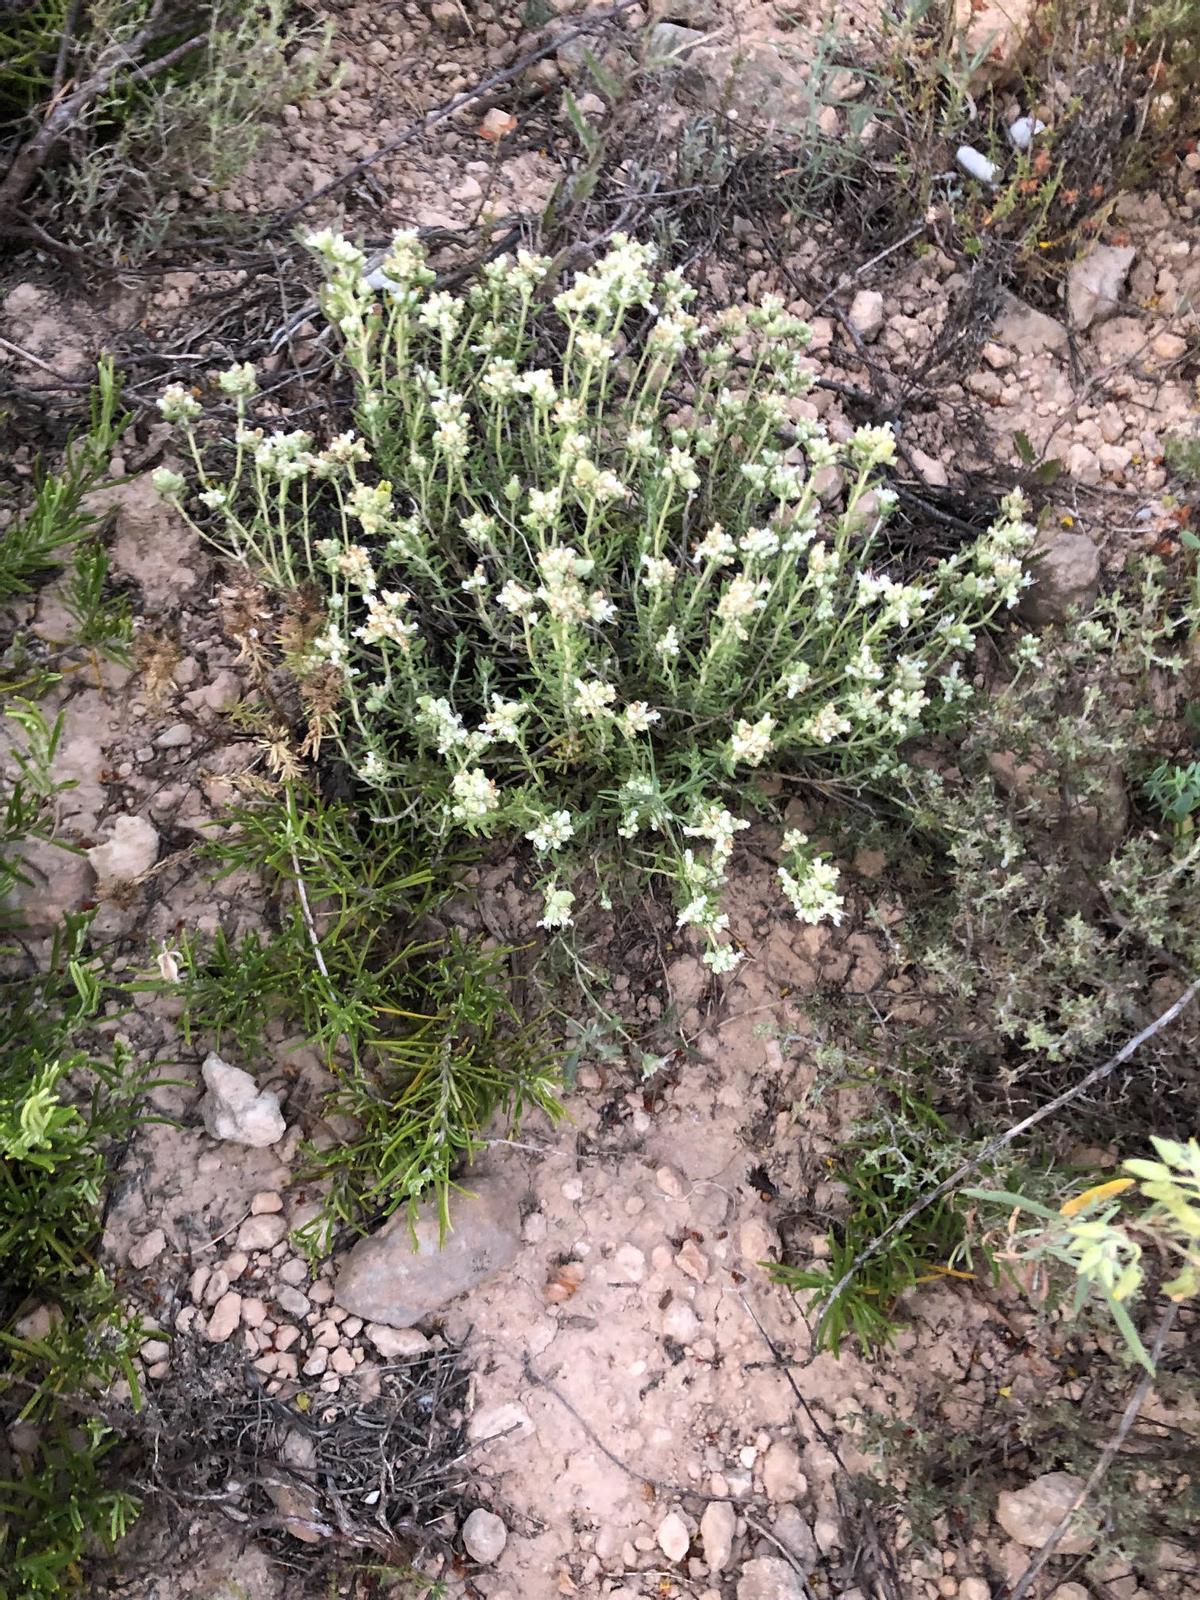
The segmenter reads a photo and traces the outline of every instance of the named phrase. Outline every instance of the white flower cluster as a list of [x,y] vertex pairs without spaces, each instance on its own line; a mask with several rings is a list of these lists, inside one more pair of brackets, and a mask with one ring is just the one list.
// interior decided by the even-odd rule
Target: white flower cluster
[[839,875],[836,867],[821,857],[807,853],[808,838],[801,832],[791,829],[783,838],[784,851],[792,856],[792,867],[779,866],[778,875],[784,894],[800,921],[813,925],[828,921],[836,925],[843,921],[844,899],[837,891]]
[[[322,446],[309,431],[253,426],[257,376],[247,364],[215,376],[215,389],[237,413],[234,469],[218,483],[207,477],[192,428],[202,408],[195,392],[174,384],[160,396],[160,412],[188,435],[205,535],[288,592],[316,585],[324,611],[307,654],[338,682],[342,743],[364,784],[408,788],[432,828],[490,834],[511,827],[556,875],[542,885],[545,929],[572,925],[572,873],[596,865],[603,906],[605,857],[673,880],[679,925],[699,930],[714,972],[737,964],[723,903],[734,841],[748,823],[730,808],[742,790],[766,790],[765,769],[796,761],[875,775],[921,728],[947,726],[971,693],[969,663],[976,636],[1020,596],[1031,530],[1018,497],[1007,501],[994,529],[938,563],[908,564],[880,534],[897,501],[884,480],[897,451],[891,429],[866,427],[835,441],[804,397],[813,383],[809,327],[776,295],[704,323],[690,308],[695,292],[680,273],[659,270],[655,247],[617,234],[591,265],[546,295],[550,260],[524,251],[489,262],[465,292],[439,290],[417,235],[402,232],[373,271],[358,245],[326,229],[309,241],[325,266],[324,314],[339,331],[363,437],[342,431]],[[835,867],[793,840],[779,873],[783,896],[805,921],[842,916]],[[157,473],[159,490],[186,509],[189,486],[182,470]]]

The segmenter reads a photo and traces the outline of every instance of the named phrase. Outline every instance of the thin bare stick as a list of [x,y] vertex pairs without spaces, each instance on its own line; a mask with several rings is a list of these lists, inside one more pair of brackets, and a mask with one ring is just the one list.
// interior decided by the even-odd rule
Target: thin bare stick
[[64,387],[90,387],[90,384],[82,384],[75,380],[66,379],[49,364],[27,349],[0,336],[0,348],[12,353],[21,359],[53,376]]
[[329,972],[322,951],[310,906],[304,881],[301,875],[297,852],[292,847],[290,854],[299,903],[313,949],[315,960],[322,977],[329,981]]
[[818,1349],[832,1309],[863,1265],[877,1254],[889,1240],[906,1227],[927,1208],[956,1188],[983,1164],[1035,1126],[1052,1116],[1079,1097],[1130,1058],[1140,1047],[1176,1019],[1200,993],[1200,978],[1196,978],[1177,1000],[1129,1041],[1113,1056],[1087,1074],[1070,1088],[991,1141],[919,1200],[910,1206],[861,1251],[835,1285],[826,1300],[813,1337],[813,1347]]
[[492,74],[472,88],[461,92],[398,135],[321,186],[302,201],[290,207],[272,221],[273,228],[286,223],[335,190],[352,181],[376,162],[415,140],[468,104],[520,77],[528,68],[604,23],[613,20],[631,8],[638,0],[620,0],[606,10],[586,17],[575,27],[562,34],[556,35],[503,70]]
[[789,1549],[770,1528],[753,1517],[745,1515],[746,1525],[774,1545],[781,1555],[787,1565],[791,1567],[798,1580],[799,1584],[808,1600],[813,1600],[813,1592],[807,1580],[807,1575]]
[[66,68],[70,53],[75,41],[75,33],[81,7],[81,0],[72,0],[71,6],[64,24],[58,50],[49,100],[52,105],[57,100],[66,80]]
[[[851,1475],[835,1437],[822,1423],[812,1405],[799,1386],[791,1369],[792,1365],[764,1325],[745,1294],[740,1289],[735,1292],[746,1313],[750,1317],[771,1354],[772,1364],[782,1373],[797,1403],[849,1482]],[[893,1560],[886,1556],[870,1506],[860,1497],[856,1504],[862,1539],[873,1562],[876,1586],[888,1600],[903,1600]]]
[[871,268],[925,233],[927,224],[923,221],[912,228],[900,238],[867,260],[850,275],[847,283],[841,283],[828,293],[814,306],[812,314],[816,314],[850,283],[857,281]]
[[591,1441],[611,1463],[633,1480],[645,1483],[656,1489],[682,1500],[687,1497],[710,1503],[729,1502],[732,1498],[731,1494],[715,1495],[698,1489],[690,1485],[683,1485],[654,1477],[633,1467],[616,1454],[600,1437],[567,1397],[549,1380],[536,1372],[527,1353],[523,1359],[524,1375],[527,1381],[546,1390],[577,1422]]
[[[1155,1372],[1147,1371],[1130,1398],[1115,1432],[1104,1448],[1088,1478],[1068,1509],[1010,1592],[1009,1600],[1024,1600],[1031,1586],[1069,1530],[1072,1520],[1091,1497],[1112,1463],[1134,1424],[1155,1380]],[[1151,1366],[1156,1369],[1167,1336],[1178,1310],[1177,1303],[1170,1303],[1160,1322],[1150,1355]]]

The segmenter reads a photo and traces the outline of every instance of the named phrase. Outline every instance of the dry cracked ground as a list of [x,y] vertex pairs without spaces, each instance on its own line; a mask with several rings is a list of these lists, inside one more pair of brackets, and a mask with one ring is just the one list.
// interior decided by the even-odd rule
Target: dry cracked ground
[[[812,1354],[802,1304],[769,1282],[763,1263],[821,1258],[835,1192],[826,1175],[855,1098],[822,1082],[813,1063],[805,997],[839,987],[864,995],[897,986],[886,930],[905,916],[874,887],[886,863],[871,851],[843,863],[856,913],[837,931],[783,923],[771,910],[772,842],[753,830],[739,855],[732,932],[751,957],[733,980],[715,984],[686,944],[650,940],[626,953],[615,994],[664,1051],[664,1066],[645,1084],[625,1064],[583,1061],[560,1125],[533,1119],[512,1142],[499,1129],[456,1206],[450,1246],[415,1255],[402,1222],[312,1270],[290,1239],[317,1207],[298,1174],[300,1141],[340,1137],[321,1109],[328,1080],[314,1051],[273,1026],[269,1060],[222,1059],[177,1034],[178,1002],[150,992],[109,1028],[170,1076],[120,1168],[104,1249],[130,1302],[161,1332],[140,1353],[148,1388],[167,1384],[185,1348],[241,1350],[266,1393],[322,1406],[367,1404],[410,1364],[462,1346],[471,1381],[460,1411],[477,1508],[425,1565],[450,1594],[501,1600],[688,1595],[700,1600],[874,1599],[878,1568],[849,1486],[869,1465],[863,1418],[909,1419],[936,1391],[942,1428],[962,1432],[1081,1392],[1024,1339],[1031,1312],[1014,1296],[944,1281],[911,1295],[896,1348],[877,1360]],[[214,560],[153,496],[147,475],[169,449],[164,430],[150,424],[112,467],[128,480],[107,492],[114,573],[134,587],[141,633],[179,642],[156,679],[81,657],[49,701],[64,712],[62,833],[84,853],[35,852],[40,878],[25,907],[36,940],[62,910],[98,901],[97,932],[126,976],[148,973],[184,930],[234,936],[262,925],[259,885],[239,875],[214,884],[195,851],[262,754],[230,716],[250,685],[220,624]],[[959,400],[979,401],[996,450],[1012,460],[1016,433],[1061,463],[1077,499],[1070,525],[1053,533],[1034,606],[1045,619],[1093,591],[1103,571],[1168,528],[1162,442],[1196,413],[1196,312],[1200,294],[1200,162],[1190,155],[1170,187],[1124,199],[1068,286],[1070,323],[1015,301],[1000,309],[973,372],[905,434],[912,465],[933,485],[946,482]],[[514,62],[529,45],[528,19],[499,4],[443,1],[335,11],[339,88],[287,112],[272,144],[225,203],[249,213],[302,199],[446,98]],[[842,316],[795,295],[749,224],[698,270],[714,300],[781,291],[816,326],[815,369],[864,380],[872,360],[899,370],[928,351],[962,282],[937,247],[827,285]],[[322,221],[369,205],[373,229],[463,227],[488,208],[537,211],[559,176],[546,149],[499,147],[476,110],[370,168],[370,194],[334,195],[311,214]],[[40,265],[2,286],[3,335],[54,372],[2,357],[30,383],[78,378],[121,330],[162,326],[226,280],[208,269],[129,279],[88,304]],[[278,1551],[335,1535],[284,1485],[270,1539],[194,1508],[173,1517],[154,1569],[111,1589],[147,1599],[283,1600],[296,1580]],[[1019,1485],[969,1527],[941,1522],[936,1548],[893,1539],[895,1596],[987,1600],[1013,1580],[1052,1527],[1071,1487],[1053,1477]],[[680,3],[657,8],[694,64],[679,86],[679,117],[726,75],[737,39],[780,121],[805,81],[780,46],[774,7]],[[1072,1577],[1070,1539],[1047,1593],[1059,1600],[1171,1600],[1200,1593],[1196,1554],[1179,1548]],[[478,916],[499,935],[528,932],[531,911],[504,864],[480,873]],[[54,585],[15,620],[52,643],[67,631]],[[547,96],[579,74],[579,51],[569,44],[530,70]],[[835,438],[851,427],[832,389],[812,397]],[[1194,1431],[1186,1403],[1153,1400],[1154,1420]],[[791,265],[807,280],[821,244],[798,242]],[[603,126],[604,98],[583,85],[582,113]]]

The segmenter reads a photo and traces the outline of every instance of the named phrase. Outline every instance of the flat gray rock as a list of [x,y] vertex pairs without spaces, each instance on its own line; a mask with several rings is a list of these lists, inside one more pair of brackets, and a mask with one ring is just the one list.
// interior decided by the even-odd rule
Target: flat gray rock
[[453,1194],[450,1206],[452,1229],[440,1245],[436,1203],[427,1204],[420,1212],[414,1235],[406,1209],[396,1213],[379,1232],[358,1242],[344,1260],[336,1282],[337,1303],[363,1320],[393,1328],[410,1327],[513,1262],[520,1249],[518,1204],[515,1191],[495,1177],[472,1174],[464,1182],[469,1192]]

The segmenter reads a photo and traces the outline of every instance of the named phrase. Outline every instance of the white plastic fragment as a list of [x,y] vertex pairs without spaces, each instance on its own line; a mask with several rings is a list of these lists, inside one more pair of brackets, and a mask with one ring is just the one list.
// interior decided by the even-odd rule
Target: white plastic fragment
[[956,160],[961,169],[971,177],[994,187],[1000,180],[1000,169],[984,154],[971,146],[963,145],[956,151]]
[[1021,152],[1029,149],[1035,137],[1046,130],[1046,124],[1033,116],[1022,116],[1008,126],[1008,137],[1014,148]]

